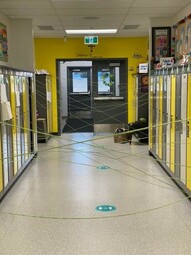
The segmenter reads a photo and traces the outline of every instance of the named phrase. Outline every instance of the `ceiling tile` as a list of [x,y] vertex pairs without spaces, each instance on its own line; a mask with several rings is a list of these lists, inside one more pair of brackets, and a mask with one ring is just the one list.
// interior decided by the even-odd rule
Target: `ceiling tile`
[[147,7],[149,8],[145,8],[141,7],[143,8],[135,7],[137,8],[131,8],[131,11],[130,9],[129,14],[134,15],[132,14],[137,15],[147,15],[151,17],[160,16],[162,17],[167,16],[165,17],[173,15],[175,12],[176,14],[177,8],[154,8],[150,7],[152,8]]
[[51,5],[49,1],[45,0],[39,0],[41,1],[33,0],[35,1],[29,0],[24,0],[26,1],[18,0],[14,1],[16,0],[9,1],[11,0],[4,1],[6,0],[0,0],[0,6],[3,10],[4,8],[13,9],[26,9],[35,8],[51,8]]
[[4,14],[9,15],[13,15],[15,16],[26,15],[24,16],[28,15],[32,16],[39,15],[55,15],[55,11],[53,9],[49,8],[50,9],[46,8],[45,9],[43,8],[36,8],[34,9],[1,9]]
[[163,8],[166,7],[170,7],[168,8],[175,7],[182,8],[187,4],[191,2],[190,0],[162,0],[158,1],[150,0],[135,0],[133,4],[133,7],[150,7],[148,8],[153,7],[160,7],[158,8],[163,7]]
[[71,1],[52,1],[52,5],[56,8],[74,8],[79,9],[90,8],[88,9],[97,8],[101,9],[104,8],[119,8],[120,5],[120,8],[126,8],[131,7],[134,1],[135,0],[103,0],[85,1],[75,1],[69,0]]
[[118,15],[116,14],[125,15],[127,12],[127,10],[122,8],[112,9],[114,8],[100,9],[95,9],[97,8],[91,9],[85,9],[85,8],[79,12],[79,9],[74,9],[76,8],[71,9],[67,9],[61,8],[62,9],[57,9],[57,13],[60,15],[75,15],[79,15],[79,14],[83,16],[91,15],[95,16],[104,15]]

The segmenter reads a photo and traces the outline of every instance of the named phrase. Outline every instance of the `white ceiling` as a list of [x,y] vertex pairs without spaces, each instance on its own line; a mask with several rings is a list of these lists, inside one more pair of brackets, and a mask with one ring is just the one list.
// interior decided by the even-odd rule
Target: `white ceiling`
[[[10,18],[31,18],[33,22],[34,33],[35,37],[62,37],[66,36],[65,29],[102,29],[117,28],[118,30],[115,36],[120,37],[143,36],[148,35],[149,29],[149,23],[150,17],[172,17],[189,3],[191,2],[190,0],[0,0],[0,12]],[[124,29],[124,27],[129,25],[139,25],[139,27],[135,29]]]

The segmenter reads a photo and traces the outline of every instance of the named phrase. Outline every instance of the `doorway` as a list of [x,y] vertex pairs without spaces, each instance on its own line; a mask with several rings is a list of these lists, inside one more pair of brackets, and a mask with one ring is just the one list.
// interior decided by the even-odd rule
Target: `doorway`
[[97,59],[95,60],[57,60],[57,75],[58,79],[57,83],[58,109],[58,118],[59,134],[61,134],[63,129],[62,120],[66,118],[66,123],[69,119],[82,120],[87,122],[88,118],[92,120],[93,129],[92,132],[99,132],[103,133],[108,132],[113,132],[116,127],[121,127],[126,125],[128,117],[127,110],[127,100],[128,96],[127,91],[127,59]]

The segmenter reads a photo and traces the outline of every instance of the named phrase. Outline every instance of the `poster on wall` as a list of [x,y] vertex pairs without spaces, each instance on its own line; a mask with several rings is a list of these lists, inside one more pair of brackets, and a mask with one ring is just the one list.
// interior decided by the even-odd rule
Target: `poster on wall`
[[172,27],[174,27],[175,35],[175,56],[176,60],[182,59],[182,56],[185,55],[190,55],[191,53],[191,14],[180,21],[175,25]]
[[5,25],[1,23],[0,24],[0,61],[7,62],[8,60],[8,49],[7,34],[7,30]]
[[153,27],[152,30],[152,54],[154,63],[158,63],[160,60],[160,58],[169,57],[171,56],[171,28],[169,27]]

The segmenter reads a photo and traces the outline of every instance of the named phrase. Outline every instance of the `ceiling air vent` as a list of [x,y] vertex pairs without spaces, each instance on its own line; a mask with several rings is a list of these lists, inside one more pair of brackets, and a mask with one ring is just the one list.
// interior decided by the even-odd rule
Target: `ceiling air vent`
[[39,26],[37,27],[41,30],[54,30],[52,26]]
[[136,29],[141,25],[126,25],[122,28],[125,29]]
[[95,16],[85,16],[87,17],[83,17],[83,19],[88,20],[96,20],[101,19],[99,17]]

